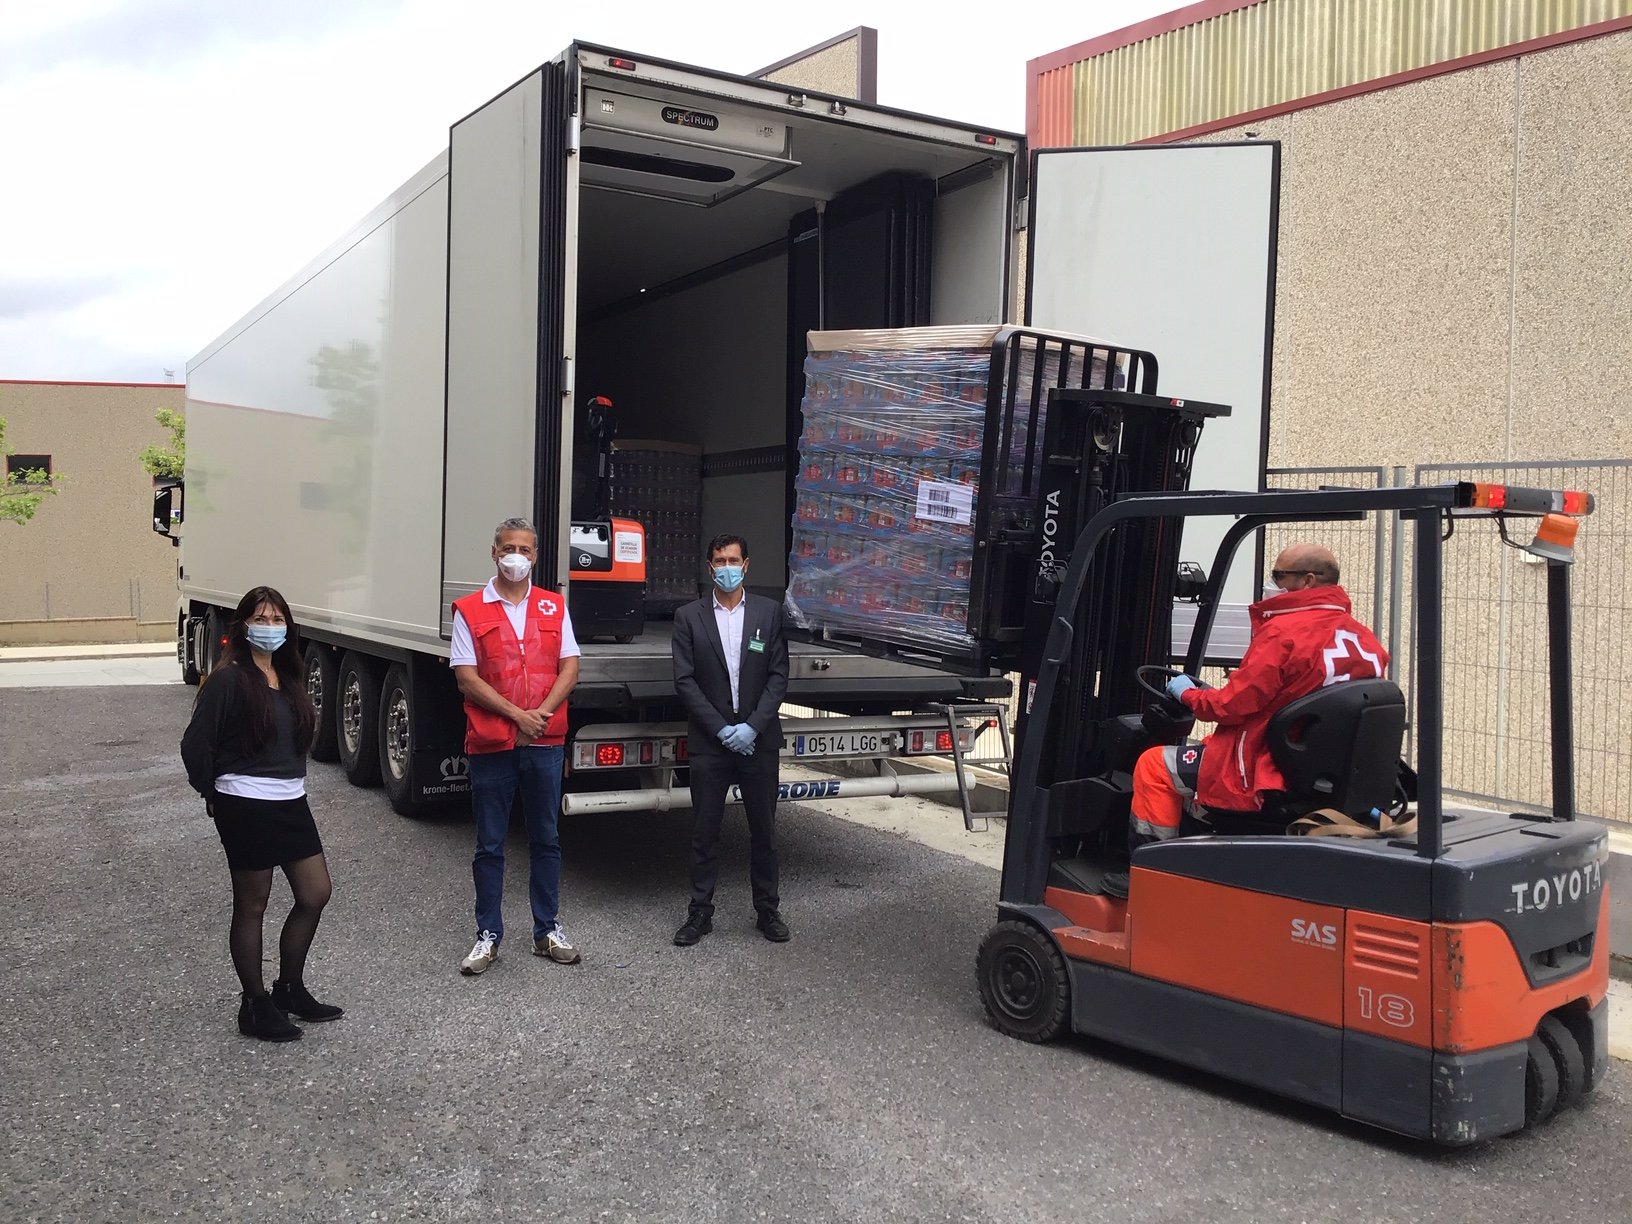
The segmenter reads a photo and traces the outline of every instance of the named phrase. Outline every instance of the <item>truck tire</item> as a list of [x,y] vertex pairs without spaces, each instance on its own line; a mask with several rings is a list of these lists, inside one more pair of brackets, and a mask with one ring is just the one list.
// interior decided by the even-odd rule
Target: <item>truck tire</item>
[[398,814],[410,817],[420,814],[420,805],[414,801],[411,774],[414,715],[412,690],[406,666],[394,662],[387,670],[378,705],[378,761],[380,777],[392,807]]
[[977,974],[982,1000],[989,1018],[1001,1032],[1021,1040],[1038,1043],[1053,1040],[1068,1030],[1070,1017],[1070,983],[1066,965],[1052,939],[1032,924],[1016,920],[1000,921],[983,940],[977,958]]
[[325,762],[338,761],[340,753],[337,724],[338,666],[334,651],[326,646],[313,642],[305,645],[306,685],[316,713],[315,731],[310,753],[312,759]]
[[1558,1016],[1550,1014],[1542,1017],[1536,1033],[1550,1053],[1558,1069],[1559,1089],[1556,1109],[1561,1112],[1577,1104],[1586,1090],[1587,1068],[1583,1052],[1574,1035]]
[[349,782],[358,787],[370,786],[379,781],[379,684],[368,658],[348,650],[340,661],[336,684],[338,733],[336,739],[340,762]]
[[216,670],[221,661],[223,648],[220,640],[223,632],[223,615],[220,609],[209,608],[203,618],[202,651],[198,654],[200,678],[200,683]]
[[202,624],[184,613],[178,615],[177,633],[178,661],[182,675],[182,682],[189,686],[197,686],[202,679],[198,663],[201,654],[199,647],[202,642]]

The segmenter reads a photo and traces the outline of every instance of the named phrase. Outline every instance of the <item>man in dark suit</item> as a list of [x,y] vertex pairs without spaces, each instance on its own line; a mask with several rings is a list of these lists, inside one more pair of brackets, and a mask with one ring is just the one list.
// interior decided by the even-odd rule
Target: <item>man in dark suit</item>
[[783,741],[778,711],[786,693],[789,670],[780,604],[745,591],[749,547],[741,536],[723,533],[709,542],[708,563],[712,584],[710,595],[679,608],[674,620],[673,655],[675,686],[689,713],[688,750],[694,818],[690,910],[673,941],[682,947],[695,944],[712,929],[713,896],[718,873],[718,842],[727,794],[732,784],[738,786],[750,829],[750,876],[758,929],[771,942],[787,942],[790,933],[779,912],[778,870],[775,831],[779,754]]

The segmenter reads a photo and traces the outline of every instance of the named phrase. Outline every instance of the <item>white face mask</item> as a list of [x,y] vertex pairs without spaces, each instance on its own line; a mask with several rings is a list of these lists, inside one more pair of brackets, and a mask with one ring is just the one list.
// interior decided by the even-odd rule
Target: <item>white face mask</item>
[[525,580],[530,574],[533,567],[531,561],[524,555],[512,553],[503,556],[498,559],[498,564],[500,572],[507,581],[518,582]]

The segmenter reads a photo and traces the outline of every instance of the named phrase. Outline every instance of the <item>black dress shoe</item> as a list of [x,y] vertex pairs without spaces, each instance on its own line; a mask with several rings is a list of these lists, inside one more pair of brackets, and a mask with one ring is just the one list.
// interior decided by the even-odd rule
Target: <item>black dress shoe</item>
[[287,982],[280,980],[274,983],[271,992],[272,1001],[279,1010],[309,1022],[333,1021],[343,1015],[343,1009],[338,1006],[322,1003],[315,999],[301,981]]
[[788,941],[791,937],[789,928],[776,909],[761,912],[756,923],[757,927],[767,940],[779,943]]
[[255,996],[243,994],[238,1019],[239,1029],[243,1035],[274,1042],[286,1042],[300,1039],[303,1034],[274,1003],[270,995]]
[[712,915],[693,911],[675,934],[673,944],[680,946],[691,946],[699,942],[701,938],[712,931]]

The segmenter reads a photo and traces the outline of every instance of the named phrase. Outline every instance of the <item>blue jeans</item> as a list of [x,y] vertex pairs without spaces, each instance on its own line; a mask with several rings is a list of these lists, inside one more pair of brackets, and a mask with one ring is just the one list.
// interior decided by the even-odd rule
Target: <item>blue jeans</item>
[[530,849],[530,895],[535,939],[543,937],[557,922],[561,857],[558,829],[564,753],[562,746],[532,746],[493,753],[469,754],[468,762],[476,840],[473,868],[477,933],[488,931],[503,938],[502,900],[504,876],[504,845],[509,830],[512,807],[519,789]]

